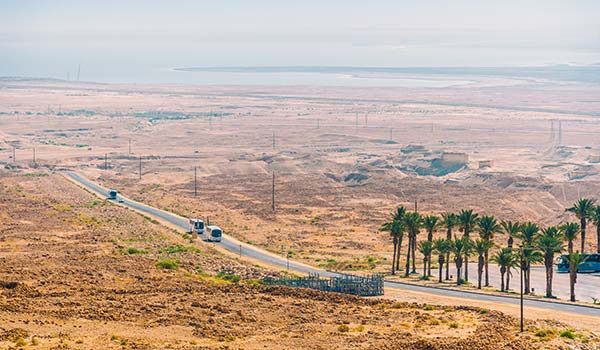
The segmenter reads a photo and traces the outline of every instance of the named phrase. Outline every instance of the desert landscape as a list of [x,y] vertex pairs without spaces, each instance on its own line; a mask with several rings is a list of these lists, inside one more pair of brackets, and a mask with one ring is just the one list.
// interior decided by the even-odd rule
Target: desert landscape
[[[516,307],[447,299],[408,293],[388,292],[383,300],[261,285],[262,278],[288,273],[219,250],[158,222],[88,193],[60,175],[65,170],[74,171],[127,197],[185,217],[197,217],[219,225],[227,235],[303,263],[328,270],[356,273],[389,272],[392,258],[391,238],[379,229],[398,205],[433,214],[470,209],[505,220],[534,221],[544,227],[578,220],[565,209],[579,198],[600,198],[600,138],[595,85],[481,78],[451,89],[428,88],[277,87],[103,84],[52,80],[4,78],[0,83],[0,155],[2,194],[1,224],[2,313],[2,345],[8,347],[70,348],[324,348],[457,349],[598,348],[594,319],[558,313],[550,320],[543,310],[529,312],[525,333],[519,334]],[[582,301],[591,304],[596,276],[585,276],[582,283],[591,283]],[[590,225],[587,249],[596,250],[595,226]],[[498,246],[508,237],[496,235]],[[434,236],[446,236],[441,228]]]

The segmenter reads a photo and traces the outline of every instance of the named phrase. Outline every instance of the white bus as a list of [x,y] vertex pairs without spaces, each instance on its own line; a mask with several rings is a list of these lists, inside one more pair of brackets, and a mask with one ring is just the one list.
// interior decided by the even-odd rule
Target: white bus
[[189,220],[189,228],[188,233],[192,235],[193,238],[198,238],[196,237],[200,236],[204,238],[205,232],[205,228],[204,221],[199,219],[195,219],[193,218]]
[[217,242],[221,242],[222,234],[222,229],[217,226],[207,226],[207,230],[206,230],[204,235],[203,238],[205,241]]

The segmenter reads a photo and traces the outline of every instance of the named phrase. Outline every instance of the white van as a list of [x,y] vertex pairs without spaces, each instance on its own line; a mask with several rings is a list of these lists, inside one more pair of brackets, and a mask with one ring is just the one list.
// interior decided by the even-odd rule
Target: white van
[[193,218],[189,220],[189,228],[188,233],[192,235],[193,238],[198,238],[196,237],[200,236],[204,238],[205,232],[205,228],[204,221],[199,219],[195,219]]
[[207,226],[207,230],[205,231],[204,240],[206,241],[217,242],[221,242],[222,236],[222,229],[217,226]]

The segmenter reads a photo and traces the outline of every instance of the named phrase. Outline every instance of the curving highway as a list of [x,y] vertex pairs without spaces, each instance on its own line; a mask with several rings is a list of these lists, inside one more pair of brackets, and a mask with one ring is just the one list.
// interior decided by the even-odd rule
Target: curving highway
[[[331,277],[339,274],[296,262],[271,253],[259,248],[243,243],[230,236],[224,234],[220,243],[215,243],[232,252],[237,254],[241,251],[243,255],[270,265],[285,269],[289,266],[290,270],[304,274],[315,273],[325,277]],[[443,297],[461,298],[467,300],[475,300],[519,305],[520,300],[512,296],[491,295],[469,291],[454,290],[442,288],[422,286],[399,282],[385,281],[385,288],[390,288],[432,294],[440,297],[440,302],[443,303]],[[541,300],[525,299],[524,306],[581,314],[584,315],[600,317],[600,308],[589,306]],[[183,229],[188,230],[188,220],[177,215],[137,202],[126,198],[119,195],[122,200],[121,204],[146,214],[151,215]],[[108,194],[108,190],[71,171],[66,171],[62,173],[73,181],[105,198]]]

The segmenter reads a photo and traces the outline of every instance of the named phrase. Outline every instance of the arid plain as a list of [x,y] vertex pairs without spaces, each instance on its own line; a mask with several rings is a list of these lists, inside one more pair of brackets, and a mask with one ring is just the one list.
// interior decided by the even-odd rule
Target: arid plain
[[[63,258],[74,259],[67,277],[96,270],[97,262],[81,261],[99,255],[101,259],[117,259],[123,265],[100,274],[113,289],[126,288],[126,279],[151,278],[157,289],[167,281],[155,270],[153,256],[178,242],[145,240],[151,224],[121,209],[102,206],[99,222],[112,222],[105,236],[91,235],[98,223],[86,221],[94,210],[93,198],[52,171],[72,169],[129,197],[188,217],[208,218],[226,233],[276,253],[289,252],[293,259],[332,270],[388,271],[392,251],[388,234],[378,231],[390,212],[400,204],[412,208],[416,200],[420,212],[442,213],[466,208],[503,219],[535,221],[545,226],[575,219],[564,209],[580,197],[600,198],[600,122],[597,115],[600,87],[564,82],[512,81],[509,86],[486,80],[452,88],[218,87],[218,86],[155,85],[157,86],[76,83],[50,80],[4,80],[0,82],[0,160],[3,167],[3,193],[24,193],[17,203],[4,196],[3,226],[11,226],[15,236],[2,242],[3,270],[30,263],[14,253],[31,250],[47,261],[40,244],[48,240],[67,241],[75,247],[89,249],[85,256],[75,259],[70,250],[62,245],[51,249]],[[289,314],[273,315],[271,339],[258,339],[249,329],[220,334],[216,327],[188,338],[189,329],[168,329],[182,324],[165,321],[164,331],[174,335],[172,347],[219,347],[225,344],[238,347],[240,338],[253,338],[242,346],[259,347],[275,338],[282,349],[295,343],[286,342],[298,329],[284,329],[276,322],[298,316]],[[58,304],[33,304],[27,296],[45,288],[34,284],[35,276],[47,274],[32,267],[17,273],[19,283],[6,288],[4,306],[27,301],[29,310],[41,309],[47,319],[64,316],[71,323],[78,309],[61,316]],[[154,343],[150,336],[124,327],[125,336],[109,330],[93,339],[76,332],[49,334],[47,344],[59,345],[66,342],[75,347],[108,344],[118,347],[138,342],[140,346]],[[363,333],[360,318],[333,320],[321,338],[305,340],[307,347],[326,346],[327,332],[337,332],[338,324],[348,323],[360,336],[348,339],[344,331],[342,348],[364,342],[364,348],[396,347],[383,339],[386,332]],[[246,278],[260,278],[266,271],[214,252],[178,252],[188,274],[198,271],[190,254],[207,254],[224,260],[215,264],[244,272]],[[117,301],[98,309],[88,305],[89,301],[72,300],[69,307],[81,304],[102,315],[82,316],[95,329],[98,320],[107,320],[117,329],[117,322],[139,322],[137,315],[117,316],[111,309]],[[162,321],[176,319],[174,312],[195,314],[187,309],[187,295],[165,309],[159,298],[145,307],[156,311],[156,328]],[[244,293],[255,293],[269,307],[290,301],[267,296],[273,291],[248,286],[251,291],[242,291],[228,285],[220,287],[233,304]],[[415,320],[384,321],[390,306],[347,299],[352,310],[372,308],[383,314],[373,327],[390,327],[391,323],[409,325]],[[457,316],[461,328],[477,329],[479,322],[505,322],[470,309]],[[338,302],[317,293],[281,297],[311,303],[316,297],[317,315]],[[439,160],[445,152],[465,154],[469,158],[465,166],[440,166]],[[561,324],[541,324],[515,349],[525,348],[540,337],[533,336],[539,329],[555,328],[556,333],[566,326]],[[63,289],[48,293],[65,293],[99,281],[67,281]],[[25,222],[14,210],[22,209],[39,214],[40,223]],[[184,273],[174,293],[196,293]],[[41,240],[27,245],[26,230],[44,228]],[[132,247],[157,253],[132,256],[118,252]],[[15,308],[5,315],[24,323],[18,328],[27,330],[26,321]],[[56,223],[50,231],[43,217],[70,223],[67,229]],[[211,262],[199,265],[210,276],[220,271]],[[110,220],[116,216],[132,225],[133,232]],[[543,344],[555,348],[566,339],[545,339]],[[131,275],[131,269],[147,269],[149,277]],[[275,210],[272,210],[272,175],[275,178]],[[502,337],[515,332],[514,319]],[[79,232],[81,239],[57,232]],[[597,245],[593,233],[588,242],[590,248]],[[415,308],[413,305],[394,305],[401,310]],[[480,167],[480,162],[491,161],[491,167]],[[16,337],[6,329],[6,341]],[[101,242],[88,243],[94,237],[103,237]],[[595,339],[595,335],[586,333],[580,338]],[[419,348],[413,342],[403,348]],[[236,317],[247,317],[241,309]]]

